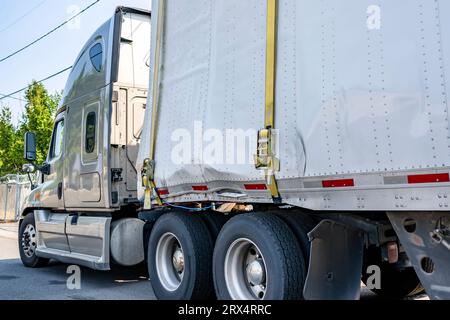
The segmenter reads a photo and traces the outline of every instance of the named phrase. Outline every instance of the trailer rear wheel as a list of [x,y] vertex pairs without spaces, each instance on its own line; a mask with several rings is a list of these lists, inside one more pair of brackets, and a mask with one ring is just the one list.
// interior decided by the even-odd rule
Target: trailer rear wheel
[[285,222],[294,234],[301,248],[303,253],[306,266],[308,267],[310,257],[311,243],[308,236],[308,233],[313,230],[316,224],[312,218],[308,215],[294,212],[277,212],[276,214]]
[[225,300],[290,300],[301,299],[306,275],[306,270],[303,255],[293,233],[282,220],[275,215],[266,213],[261,213],[239,215],[229,220],[220,233],[217,239],[213,259],[213,267],[214,283],[218,299]]
[[208,229],[214,242],[217,238],[222,228],[228,220],[228,217],[223,214],[216,212],[208,212],[203,214],[202,213],[202,218]]
[[148,246],[148,266],[149,274],[155,294],[158,299],[169,300],[188,300],[207,299],[213,297],[214,293],[212,282],[212,261],[213,243],[206,225],[199,216],[180,213],[170,213],[159,218],[152,230]]
[[47,265],[50,259],[41,258],[36,256],[37,242],[37,232],[35,224],[34,214],[30,213],[25,217],[20,225],[18,241],[19,241],[19,251],[22,262],[24,266],[31,268],[36,268],[43,267]]
[[394,299],[402,299],[419,295],[424,293],[425,291],[413,267],[399,269],[389,263],[381,261],[381,253],[380,248],[370,248],[366,251],[363,267],[363,275],[362,280],[364,284],[366,284],[369,276],[366,271],[369,266],[376,265],[380,267],[381,271],[381,284],[380,289],[373,289],[372,292],[383,298]]

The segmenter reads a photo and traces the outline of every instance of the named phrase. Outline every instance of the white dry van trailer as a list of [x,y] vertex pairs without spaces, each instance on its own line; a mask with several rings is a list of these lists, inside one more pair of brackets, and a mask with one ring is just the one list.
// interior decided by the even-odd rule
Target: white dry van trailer
[[[69,77],[56,121],[47,162],[42,165],[25,165],[24,171],[40,170],[40,180],[25,203],[19,233],[19,248],[24,265],[31,267],[44,266],[49,258],[107,271],[113,263],[132,267],[146,261],[154,292],[159,299],[359,299],[361,280],[369,283],[378,295],[401,298],[425,292],[433,299],[450,299],[450,140],[448,100],[450,69],[450,2],[445,0],[343,0],[153,0],[152,13],[130,8],[118,8],[113,18],[98,29],[82,50]],[[31,164],[35,159],[35,139],[32,133],[26,134],[25,157]]]

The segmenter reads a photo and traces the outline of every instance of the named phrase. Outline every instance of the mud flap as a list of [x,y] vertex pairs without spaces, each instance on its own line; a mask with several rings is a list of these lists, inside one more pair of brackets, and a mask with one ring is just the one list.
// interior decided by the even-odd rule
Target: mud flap
[[311,242],[311,252],[309,270],[304,291],[304,297],[308,300],[358,300],[360,297],[364,239],[362,231],[330,220],[323,220],[309,235]]
[[397,212],[395,213],[388,213],[388,216],[421,282],[431,299],[444,300],[450,299],[450,213],[404,212]]

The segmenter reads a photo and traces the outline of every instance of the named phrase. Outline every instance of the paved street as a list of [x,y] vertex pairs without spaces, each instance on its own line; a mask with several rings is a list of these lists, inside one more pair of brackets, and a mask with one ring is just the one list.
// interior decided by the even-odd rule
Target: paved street
[[81,279],[81,290],[68,290],[66,284],[67,280],[70,275],[66,274],[67,266],[54,262],[48,267],[37,269],[26,269],[20,261],[17,245],[16,235],[17,225],[0,224],[0,300],[18,299],[29,300],[111,300],[119,299],[132,300],[144,300],[155,299],[150,282],[146,277],[144,268],[116,268],[109,272],[94,271],[86,268],[82,268]]
[[[116,268],[108,272],[103,272],[82,268],[81,279],[81,290],[68,290],[66,283],[70,275],[66,274],[67,266],[56,262],[51,262],[50,266],[39,269],[28,269],[23,266],[20,260],[16,241],[17,224],[0,224],[0,300],[109,300],[148,300],[155,299],[150,282],[146,277],[145,267],[135,268]],[[362,292],[362,300],[378,299],[376,295],[363,287]],[[420,300],[427,299],[424,295]]]

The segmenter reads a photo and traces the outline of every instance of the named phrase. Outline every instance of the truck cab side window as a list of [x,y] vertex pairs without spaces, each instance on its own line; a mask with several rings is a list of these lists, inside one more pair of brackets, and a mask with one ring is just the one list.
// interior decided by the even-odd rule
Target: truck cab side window
[[96,144],[96,114],[95,112],[91,112],[87,115],[86,122],[86,130],[85,135],[86,139],[85,144],[85,150],[87,154],[90,154],[94,152]]
[[60,120],[55,126],[54,134],[53,136],[50,157],[52,159],[58,158],[62,153],[64,140],[64,120]]
[[102,63],[103,55],[102,46],[100,43],[96,43],[90,50],[89,53],[91,61],[92,64],[97,72],[100,72],[102,68]]

